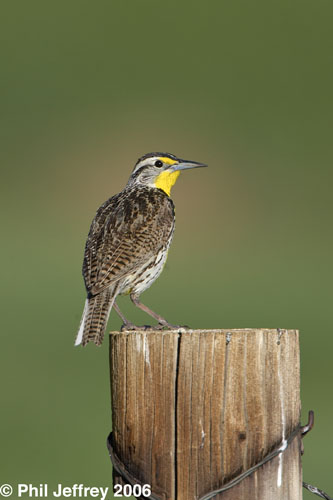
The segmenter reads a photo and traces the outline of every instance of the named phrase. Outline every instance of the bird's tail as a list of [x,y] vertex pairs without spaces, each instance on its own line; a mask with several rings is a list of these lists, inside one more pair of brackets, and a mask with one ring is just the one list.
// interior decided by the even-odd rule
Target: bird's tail
[[97,345],[101,345],[104,335],[109,315],[115,299],[115,294],[113,290],[109,288],[104,290],[97,295],[86,299],[85,305],[78,333],[75,342],[75,347],[81,344],[84,346],[91,341]]

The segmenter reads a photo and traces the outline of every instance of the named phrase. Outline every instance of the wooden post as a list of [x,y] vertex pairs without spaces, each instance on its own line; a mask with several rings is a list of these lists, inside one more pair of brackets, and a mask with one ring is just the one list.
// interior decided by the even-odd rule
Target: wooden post
[[[114,475],[115,484],[122,484],[121,475],[126,483],[151,484],[152,498],[167,500],[221,499],[226,500],[300,500],[302,496],[302,476],[300,456],[300,381],[299,334],[294,330],[247,329],[229,330],[182,330],[110,333],[110,365],[113,431],[109,444],[110,454],[116,469]],[[254,467],[267,460],[259,469]],[[230,488],[218,493],[223,486]]]

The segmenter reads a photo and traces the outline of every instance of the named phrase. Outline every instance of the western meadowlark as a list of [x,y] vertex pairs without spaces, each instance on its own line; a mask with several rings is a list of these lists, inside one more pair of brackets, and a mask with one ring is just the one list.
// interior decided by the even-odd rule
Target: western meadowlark
[[162,271],[173,236],[175,224],[174,204],[170,197],[170,191],[182,170],[207,166],[201,163],[182,160],[171,154],[165,153],[151,153],[145,155],[138,160],[124,189],[106,201],[98,210],[92,222],[86,244],[82,271],[87,292],[87,297],[75,345],[86,345],[90,340],[99,346],[102,342],[111,308],[115,309],[124,322],[123,328],[128,329],[139,328],[127,321],[114,301],[119,294],[128,294],[135,305],[156,319],[161,327],[173,327],[165,319],[151,310],[139,301],[139,295],[154,282]]

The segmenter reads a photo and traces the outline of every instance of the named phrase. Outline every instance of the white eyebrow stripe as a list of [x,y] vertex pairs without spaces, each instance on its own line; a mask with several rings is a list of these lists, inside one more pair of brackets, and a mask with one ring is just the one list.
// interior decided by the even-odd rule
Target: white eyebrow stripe
[[161,157],[158,156],[154,156],[156,157],[150,157],[143,160],[138,163],[135,167],[132,173],[132,175],[140,168],[145,165],[153,163]]

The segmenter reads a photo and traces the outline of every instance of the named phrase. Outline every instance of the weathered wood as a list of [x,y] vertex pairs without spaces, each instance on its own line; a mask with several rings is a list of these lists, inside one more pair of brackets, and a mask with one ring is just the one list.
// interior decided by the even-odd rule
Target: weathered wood
[[[298,331],[292,330],[246,329],[242,330],[185,330],[110,333],[110,364],[113,429],[113,451],[137,482],[150,484],[155,498],[167,500],[191,500],[198,499],[221,487],[265,458],[269,453],[283,445],[292,433],[297,434],[284,451],[230,489],[216,495],[214,499],[233,500],[300,500],[302,496],[299,424],[300,420],[299,343]],[[120,476],[116,473],[115,481],[120,483]]]

